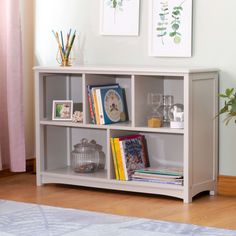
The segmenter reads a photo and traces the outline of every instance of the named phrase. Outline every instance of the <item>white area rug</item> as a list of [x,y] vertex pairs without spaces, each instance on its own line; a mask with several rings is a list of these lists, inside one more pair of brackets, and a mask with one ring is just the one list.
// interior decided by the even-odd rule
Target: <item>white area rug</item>
[[0,200],[0,236],[78,236],[149,236],[180,236],[184,235],[193,236],[236,236],[236,231],[216,228],[202,227],[194,225],[175,223],[153,220],[138,218],[126,217],[78,210],[61,208],[32,204],[22,203],[10,201]]

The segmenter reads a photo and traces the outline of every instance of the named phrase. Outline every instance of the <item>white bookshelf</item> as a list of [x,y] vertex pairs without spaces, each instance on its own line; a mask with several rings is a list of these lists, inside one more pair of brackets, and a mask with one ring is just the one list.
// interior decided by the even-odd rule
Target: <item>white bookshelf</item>
[[[182,199],[187,203],[192,202],[192,197],[203,191],[208,191],[213,195],[216,191],[216,183],[218,168],[218,123],[214,117],[218,110],[218,69],[192,68],[163,68],[137,67],[99,66],[81,66],[79,67],[35,67],[35,83],[36,139],[37,175],[37,185],[52,183],[57,183],[127,191],[141,192],[171,196]],[[110,144],[110,138],[135,133],[142,133],[146,136],[150,162],[153,167],[159,164],[182,166],[184,170],[184,182],[183,186],[132,181],[116,181]],[[129,122],[108,125],[97,125],[91,123],[87,93],[87,84],[104,84],[117,82],[125,89],[126,93],[129,116]],[[150,111],[146,103],[148,92],[157,92],[174,96],[174,102],[184,104],[184,129],[158,128],[147,128],[147,116]],[[77,174],[70,168],[70,154],[74,145],[84,138],[94,139],[102,146],[106,156],[106,162],[105,169],[91,174]],[[83,123],[77,123],[62,121],[53,121],[51,117],[53,100],[65,100],[70,98],[74,103],[83,103]]]

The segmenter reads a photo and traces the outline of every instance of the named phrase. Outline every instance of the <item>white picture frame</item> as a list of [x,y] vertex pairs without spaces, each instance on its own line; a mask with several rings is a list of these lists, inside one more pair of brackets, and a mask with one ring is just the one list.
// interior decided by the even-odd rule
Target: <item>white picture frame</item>
[[109,35],[130,36],[138,36],[139,34],[139,12],[140,0],[100,0],[100,7],[101,5],[100,14],[100,34],[103,35]]
[[53,100],[52,113],[52,120],[70,121],[72,120],[73,110],[73,101],[71,100]]
[[149,0],[149,56],[164,57],[192,57],[192,0]]

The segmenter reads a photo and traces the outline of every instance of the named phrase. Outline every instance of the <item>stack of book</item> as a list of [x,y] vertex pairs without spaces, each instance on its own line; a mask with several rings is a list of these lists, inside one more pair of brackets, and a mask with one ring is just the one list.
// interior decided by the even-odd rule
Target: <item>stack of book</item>
[[117,180],[131,180],[135,170],[140,169],[142,169],[148,167],[149,165],[148,155],[146,145],[146,140],[144,136],[139,134],[135,135],[134,135],[112,138],[110,139],[111,143],[113,159],[116,177]]
[[136,170],[132,176],[132,180],[139,181],[152,182],[164,184],[168,184],[183,185],[183,170],[182,168],[164,167],[160,167],[158,168],[147,168]]
[[101,125],[104,124],[110,124],[128,120],[128,114],[126,101],[125,90],[121,88],[119,84],[115,83],[114,84],[94,85],[87,85],[88,98],[90,110],[91,119],[92,123]]

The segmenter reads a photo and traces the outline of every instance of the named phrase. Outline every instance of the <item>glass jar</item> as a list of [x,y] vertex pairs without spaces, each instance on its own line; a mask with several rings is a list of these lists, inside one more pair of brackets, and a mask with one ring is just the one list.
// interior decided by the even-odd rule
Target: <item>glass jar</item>
[[155,93],[152,92],[148,93],[147,102],[147,104],[151,107],[151,111],[150,113],[147,117],[147,123],[148,127],[154,128],[161,127],[162,125],[162,116],[160,112],[159,111],[159,107],[161,106],[162,102],[162,97],[163,95],[159,93]]
[[86,140],[85,138],[80,141],[82,142],[75,145],[74,144],[74,149],[71,154],[71,164],[74,171],[80,173],[91,173],[97,171],[99,166],[99,151],[96,150],[96,145],[92,143],[89,143],[87,139]]
[[98,169],[104,169],[105,167],[105,160],[106,162],[105,158],[105,154],[102,150],[102,146],[98,144],[97,144],[95,140],[91,140],[90,143],[96,146],[95,147],[95,148],[99,155],[99,160]]
[[163,126],[166,127],[170,127],[170,120],[169,115],[170,109],[173,104],[174,100],[174,97],[171,95],[163,95],[163,102],[159,109],[159,111],[162,115],[163,119]]
[[160,113],[156,110],[155,110],[150,113],[152,114],[149,114],[147,118],[148,118],[148,127],[153,128],[157,128],[162,126],[162,117]]

